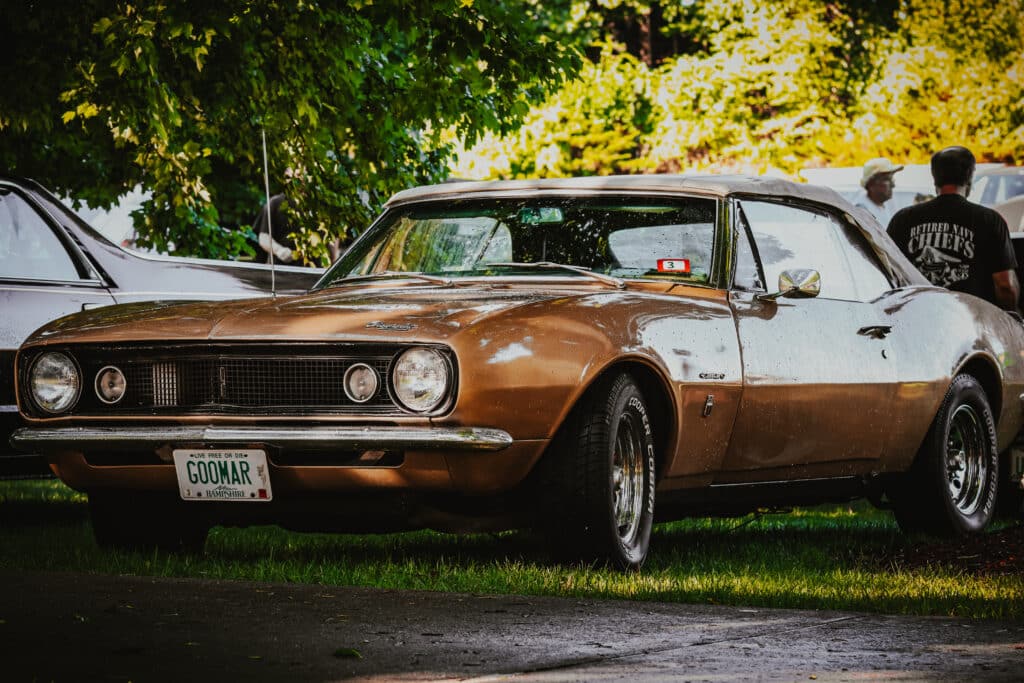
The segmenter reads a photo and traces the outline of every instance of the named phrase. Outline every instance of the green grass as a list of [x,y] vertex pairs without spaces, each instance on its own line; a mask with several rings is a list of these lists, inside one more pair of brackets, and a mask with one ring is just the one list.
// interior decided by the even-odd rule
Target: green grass
[[830,506],[798,510],[788,514],[736,519],[698,519],[657,526],[648,563],[639,574],[623,574],[605,569],[560,564],[552,560],[534,537],[518,533],[456,536],[430,532],[378,535],[301,534],[270,527],[213,530],[203,556],[102,551],[93,543],[84,497],[55,480],[0,482],[0,570],[44,570],[305,583],[421,590],[566,596],[656,601],[1011,619],[1024,619],[1024,576],[974,576],[942,565],[925,570],[897,570],[880,560],[898,549],[927,539],[904,537],[887,514],[865,506]]

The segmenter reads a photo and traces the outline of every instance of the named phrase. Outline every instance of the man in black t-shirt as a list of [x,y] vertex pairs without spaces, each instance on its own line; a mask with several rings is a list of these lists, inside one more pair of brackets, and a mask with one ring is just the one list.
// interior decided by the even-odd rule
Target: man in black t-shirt
[[1019,286],[1015,272],[1016,259],[1005,220],[995,210],[967,201],[975,168],[975,157],[966,147],[954,146],[939,151],[931,158],[931,169],[937,193],[934,199],[902,209],[894,215],[887,231],[902,251],[928,279],[932,284],[967,293],[983,298],[1007,310],[1017,311]]

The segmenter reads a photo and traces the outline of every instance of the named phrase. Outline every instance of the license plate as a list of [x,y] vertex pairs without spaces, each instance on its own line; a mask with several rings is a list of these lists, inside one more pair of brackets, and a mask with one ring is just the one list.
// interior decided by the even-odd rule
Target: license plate
[[265,451],[257,449],[219,450],[175,449],[172,453],[182,500],[256,502],[266,502],[273,499]]
[[1010,470],[1011,480],[1015,482],[1019,488],[1024,488],[1024,449],[1015,448],[1011,448],[1011,455]]

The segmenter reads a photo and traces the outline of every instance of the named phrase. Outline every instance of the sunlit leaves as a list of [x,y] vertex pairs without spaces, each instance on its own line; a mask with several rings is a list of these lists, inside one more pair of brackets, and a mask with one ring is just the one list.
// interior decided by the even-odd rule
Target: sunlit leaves
[[899,30],[893,37],[891,50],[882,63],[878,78],[867,87],[861,114],[853,122],[855,140],[880,152],[922,162],[936,148],[952,144],[967,144],[983,159],[1019,162],[1024,154],[1024,33],[1024,2],[1018,0],[993,3],[982,0],[956,0],[940,4],[919,0],[903,0],[899,14]]
[[[639,0],[610,0],[574,6],[573,21],[591,27],[602,20],[609,35],[623,34],[622,26],[651,17],[651,31],[675,43],[675,52],[646,68],[642,60],[630,69],[623,46],[594,53],[578,77],[532,109],[521,129],[503,137],[489,137],[460,154],[457,171],[467,177],[559,176],[616,172],[732,171],[796,173],[802,167],[816,165],[859,165],[873,156],[888,156],[906,162],[924,162],[936,149],[951,144],[969,144],[982,159],[1021,162],[1024,147],[1024,1],[993,3],[977,0],[936,3],[925,0],[900,0],[828,2],[817,0],[701,0],[697,2],[644,3]],[[602,102],[614,102],[611,117]]]

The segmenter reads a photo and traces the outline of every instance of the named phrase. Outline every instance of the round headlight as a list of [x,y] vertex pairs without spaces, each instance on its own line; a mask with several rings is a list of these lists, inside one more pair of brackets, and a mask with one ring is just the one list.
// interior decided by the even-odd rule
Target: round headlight
[[95,390],[98,397],[102,402],[109,404],[114,404],[120,401],[124,395],[126,388],[126,378],[119,368],[112,366],[108,366],[101,369],[97,374],[95,380]]
[[363,403],[371,399],[377,392],[380,382],[377,372],[367,364],[357,363],[348,368],[344,376],[344,389],[347,397],[355,403]]
[[417,412],[426,412],[435,408],[444,400],[448,392],[451,373],[447,361],[441,353],[433,349],[425,348],[412,348],[402,353],[394,364],[392,378],[396,399],[408,409]]
[[30,372],[30,389],[32,398],[38,407],[49,413],[55,414],[67,411],[77,402],[80,391],[80,376],[76,365],[66,354],[57,352],[47,352],[39,356],[32,365]]

